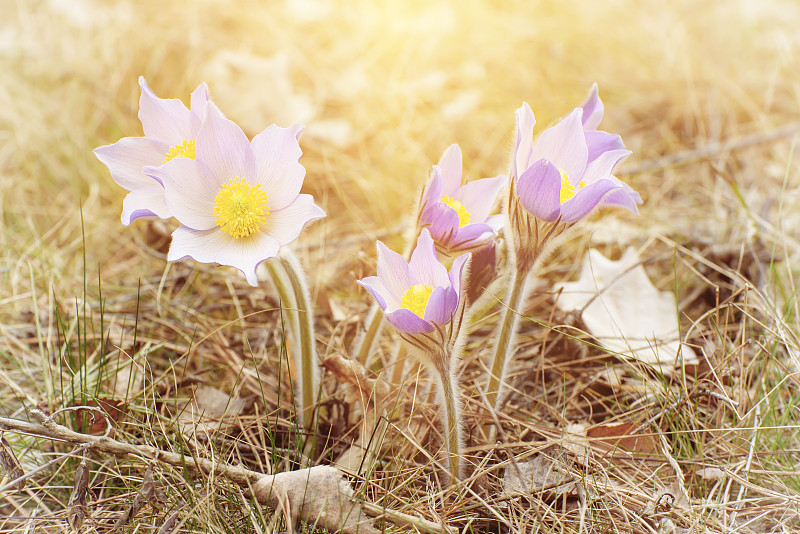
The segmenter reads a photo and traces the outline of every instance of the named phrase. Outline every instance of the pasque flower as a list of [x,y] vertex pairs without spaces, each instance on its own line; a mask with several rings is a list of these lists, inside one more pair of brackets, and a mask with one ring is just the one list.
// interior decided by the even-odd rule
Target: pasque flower
[[594,85],[586,102],[552,127],[544,131],[534,144],[533,137],[534,115],[526,102],[516,112],[516,139],[514,153],[515,189],[520,204],[531,214],[543,221],[571,223],[583,218],[599,205],[617,205],[638,214],[636,204],[641,203],[639,195],[611,174],[616,165],[630,153],[624,146],[619,136],[595,129],[602,118],[603,107]]
[[99,160],[107,166],[115,182],[129,191],[123,203],[122,222],[126,226],[139,217],[150,216],[169,218],[171,214],[164,201],[164,188],[160,183],[143,172],[144,166],[157,166],[176,158],[195,158],[195,139],[201,124],[209,98],[206,83],[201,84],[191,95],[191,111],[178,99],[161,99],[153,94],[143,77],[139,77],[141,91],[139,115],[145,137],[126,137],[113,144],[97,148],[93,152]]
[[422,227],[428,228],[439,249],[448,253],[475,249],[481,246],[498,233],[504,223],[504,215],[490,215],[498,194],[505,184],[506,178],[502,175],[492,178],[479,179],[462,185],[462,156],[460,148],[454,144],[447,149],[437,165],[433,167],[432,175],[423,193],[419,216],[419,222]]
[[453,261],[450,272],[438,261],[435,245],[428,230],[423,228],[417,240],[417,245],[407,263],[401,255],[390,250],[378,240],[377,276],[366,277],[358,282],[374,296],[390,324],[394,326],[405,340],[422,351],[422,362],[436,373],[448,461],[452,483],[458,482],[463,472],[463,458],[460,452],[462,440],[457,366],[463,343],[461,326],[463,322],[464,300],[462,285],[463,271],[472,254],[462,254]]
[[374,296],[389,322],[402,333],[411,334],[421,334],[433,332],[437,327],[449,323],[459,304],[464,266],[470,255],[465,253],[454,260],[449,273],[445,267],[439,262],[434,243],[428,230],[423,228],[417,241],[417,245],[408,262],[399,254],[389,249],[381,242],[377,241],[377,275],[364,278],[358,282]]
[[198,131],[195,142],[195,158],[174,158],[159,167],[146,167],[145,172],[163,184],[167,209],[183,225],[174,231],[168,258],[171,262],[188,256],[205,263],[214,262],[235,267],[242,271],[251,285],[257,285],[256,269],[259,263],[278,254],[279,248],[296,239],[306,224],[325,215],[308,194],[300,194],[306,169],[298,162],[302,152],[297,141],[304,127],[299,122],[286,129],[272,125],[249,141],[245,134],[236,124],[224,117],[212,102],[208,102],[204,121]]

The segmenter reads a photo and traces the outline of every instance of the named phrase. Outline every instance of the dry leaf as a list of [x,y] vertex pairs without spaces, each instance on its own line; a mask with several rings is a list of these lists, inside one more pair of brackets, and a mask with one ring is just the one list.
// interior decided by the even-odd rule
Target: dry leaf
[[182,500],[177,504],[176,511],[169,515],[156,534],[167,534],[171,533],[175,529],[175,525],[180,515],[181,511],[186,504],[184,500]]
[[201,434],[209,436],[228,426],[241,412],[245,406],[245,401],[237,396],[230,395],[210,386],[201,385],[197,388],[192,399],[184,408],[178,416],[178,420],[185,434],[190,438],[194,435]]
[[132,504],[120,517],[114,525],[114,530],[118,530],[139,513],[144,506],[148,503],[155,507],[160,507],[166,500],[166,496],[155,479],[153,473],[152,464],[149,464],[145,473],[140,491],[136,495]]
[[502,497],[513,497],[540,494],[543,500],[549,501],[564,494],[576,494],[576,480],[568,469],[575,461],[568,457],[568,450],[558,446],[552,446],[538,453],[530,459],[524,462],[513,463],[506,468],[502,484]]
[[679,342],[678,310],[673,293],[658,291],[651,283],[634,250],[630,247],[617,262],[605,258],[597,249],[592,249],[586,254],[578,281],[560,284],[562,291],[556,304],[564,311],[582,310],[581,317],[589,332],[604,347],[612,352],[630,356],[638,360],[660,368],[663,373],[671,375],[680,353],[685,363],[697,363],[697,358],[693,351]]
[[310,468],[264,476],[254,484],[254,494],[259,501],[275,509],[286,508],[290,516],[287,521],[295,522],[300,519],[333,532],[342,532],[346,534],[375,534],[379,532],[374,526],[373,521],[366,516],[360,503],[355,500],[352,488],[339,470],[330,466],[321,465]]
[[646,454],[651,454],[658,450],[657,443],[652,435],[631,435],[631,432],[636,431],[639,425],[632,423],[623,422],[615,424],[603,424],[590,427],[586,429],[586,437],[595,441],[607,444],[613,449],[620,448],[633,453]]
[[87,517],[86,496],[90,479],[90,471],[86,457],[84,456],[75,473],[75,478],[72,493],[67,508],[67,518],[68,522],[75,531],[80,531],[86,517]]
[[[21,477],[25,474],[11,446],[5,438],[0,435],[0,464],[8,475],[10,481]],[[17,490],[21,491],[25,488],[26,480],[20,480],[16,485]]]

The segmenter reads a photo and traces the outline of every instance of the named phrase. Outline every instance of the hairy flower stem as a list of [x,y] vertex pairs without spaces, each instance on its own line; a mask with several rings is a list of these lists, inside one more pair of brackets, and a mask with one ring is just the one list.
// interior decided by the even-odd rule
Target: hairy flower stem
[[432,355],[434,368],[438,374],[443,413],[443,421],[445,444],[451,478],[451,483],[456,484],[461,478],[462,457],[461,452],[462,434],[460,422],[460,405],[458,399],[458,387],[455,374],[452,368],[454,362],[452,354],[439,353]]
[[280,253],[279,257],[282,266],[290,282],[293,293],[299,327],[300,349],[300,387],[301,409],[299,413],[301,426],[305,427],[305,423],[311,419],[315,402],[315,396],[319,389],[319,368],[316,356],[315,343],[314,319],[309,290],[304,273],[298,260],[288,249],[284,248]]
[[357,361],[366,366],[368,358],[372,350],[372,348],[382,329],[384,316],[383,312],[378,304],[374,303],[371,307],[367,315],[365,322],[366,329],[363,335],[357,343],[355,352]]
[[509,271],[509,290],[505,302],[501,326],[495,346],[495,352],[486,392],[487,401],[490,407],[496,407],[506,372],[506,365],[513,353],[512,341],[516,333],[519,313],[524,296],[526,279],[529,271],[514,268]]

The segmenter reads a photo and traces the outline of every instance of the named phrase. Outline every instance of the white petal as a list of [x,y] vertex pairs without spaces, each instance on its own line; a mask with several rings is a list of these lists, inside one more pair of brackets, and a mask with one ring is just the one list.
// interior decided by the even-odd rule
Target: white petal
[[275,125],[270,126],[255,137],[251,145],[256,162],[257,172],[255,180],[262,185],[262,189],[268,196],[269,204],[272,209],[282,209],[295,200],[300,191],[307,171],[298,161],[302,154],[298,141],[304,126],[298,122],[288,128],[282,128]]
[[176,158],[157,168],[147,167],[146,172],[161,181],[164,185],[166,205],[171,213],[184,225],[196,230],[207,230],[216,226],[216,219],[213,213],[216,196],[219,190],[209,172],[205,167],[193,160],[186,158]]
[[164,200],[165,194],[164,188],[154,179],[150,177],[151,185],[147,187],[143,187],[129,193],[124,200],[123,205],[123,211],[121,217],[122,224],[128,226],[134,220],[140,217],[155,216],[162,218],[170,218],[171,214],[166,205]]
[[152,179],[143,173],[143,167],[148,166],[157,166],[163,163],[169,146],[163,142],[142,137],[126,137],[111,145],[103,146],[95,149],[94,154],[101,162],[107,166],[115,182],[129,191],[152,185]]
[[266,217],[266,221],[261,230],[273,237],[283,246],[293,241],[298,237],[305,225],[311,221],[327,216],[322,209],[315,205],[311,195],[302,194],[297,196],[295,201],[282,209],[271,211]]

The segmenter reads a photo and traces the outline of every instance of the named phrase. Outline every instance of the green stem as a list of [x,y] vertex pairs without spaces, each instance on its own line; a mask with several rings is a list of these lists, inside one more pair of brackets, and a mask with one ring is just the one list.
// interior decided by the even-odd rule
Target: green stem
[[513,351],[511,344],[517,329],[518,315],[523,300],[525,284],[528,272],[522,272],[515,268],[510,271],[509,289],[504,307],[502,323],[500,328],[495,346],[495,352],[486,393],[487,401],[490,407],[495,408],[501,390],[506,371],[506,365]]
[[373,346],[382,328],[384,316],[383,312],[378,304],[374,303],[370,309],[365,322],[366,326],[366,330],[355,348],[353,352],[357,355],[357,359],[362,365],[367,366],[367,362]]
[[460,424],[460,406],[458,400],[458,387],[455,376],[451,368],[452,362],[452,355],[441,354],[434,356],[434,367],[438,373],[443,404],[443,420],[445,443],[452,484],[458,483],[461,478],[461,466],[462,462],[461,449],[462,435]]
[[295,256],[287,249],[282,249],[279,259],[290,282],[294,294],[300,342],[300,370],[301,408],[300,415],[301,425],[305,427],[305,421],[310,420],[315,402],[315,396],[319,389],[319,369],[317,362],[315,347],[315,341],[314,318],[310,295],[304,272]]

